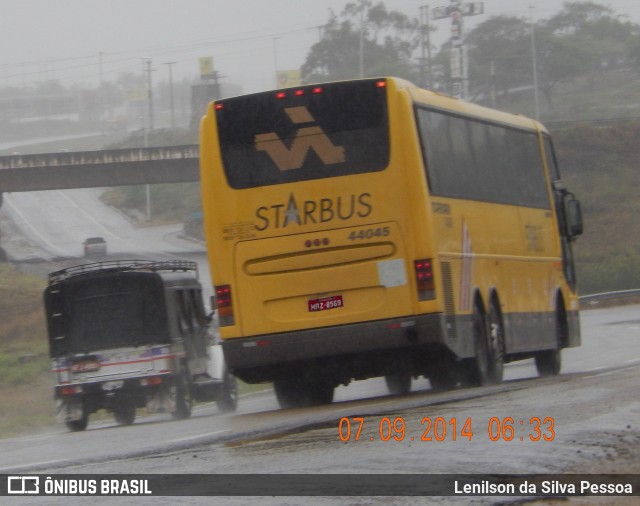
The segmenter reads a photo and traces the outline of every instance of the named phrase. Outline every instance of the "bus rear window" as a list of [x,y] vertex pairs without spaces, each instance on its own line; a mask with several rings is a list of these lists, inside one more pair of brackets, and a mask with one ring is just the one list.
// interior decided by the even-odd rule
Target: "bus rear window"
[[216,103],[216,113],[223,164],[228,183],[232,188],[240,189],[379,171],[387,167],[389,159],[389,138],[385,80],[363,80],[354,82],[306,86],[227,99]]

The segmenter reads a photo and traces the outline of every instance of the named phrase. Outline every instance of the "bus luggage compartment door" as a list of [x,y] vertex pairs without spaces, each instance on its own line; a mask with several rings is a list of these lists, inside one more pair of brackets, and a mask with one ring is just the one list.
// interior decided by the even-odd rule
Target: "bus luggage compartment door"
[[411,314],[412,305],[409,274],[399,228],[394,222],[240,242],[236,249],[237,300],[241,301],[242,314],[238,314],[242,335],[255,335],[381,319]]

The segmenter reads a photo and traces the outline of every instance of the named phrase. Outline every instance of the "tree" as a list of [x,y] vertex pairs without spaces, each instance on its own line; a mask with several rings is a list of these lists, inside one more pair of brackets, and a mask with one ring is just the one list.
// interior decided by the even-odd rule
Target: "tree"
[[301,69],[303,79],[307,82],[347,79],[360,77],[360,68],[362,63],[362,77],[368,77],[383,75],[394,75],[412,80],[416,79],[417,71],[411,58],[419,40],[419,29],[418,22],[397,11],[388,11],[382,2],[373,4],[371,0],[360,0],[359,2],[347,4],[340,16],[331,13],[329,21],[324,25],[322,40],[312,47]]
[[638,26],[620,19],[611,8],[591,2],[565,2],[562,11],[543,24],[543,29],[546,33],[545,43],[541,44],[538,52],[540,65],[541,87],[550,107],[552,107],[552,94],[557,84],[564,81],[569,81],[578,77],[587,77],[592,84],[605,71],[629,64],[629,48],[637,38]]
[[531,58],[522,58],[530,52],[529,26],[522,18],[503,16],[497,16],[489,19],[481,24],[468,34],[466,41],[469,47],[468,52],[470,67],[471,88],[475,94],[482,93],[489,95],[491,86],[495,85],[498,91],[507,94],[509,90],[525,83],[531,83]]
[[616,17],[611,9],[591,2],[566,2],[562,11],[548,20],[543,20],[533,25],[525,18],[503,17],[493,17],[481,24],[468,34],[467,41],[469,47],[471,88],[477,92],[488,94],[491,85],[490,70],[493,65],[495,82],[503,93],[523,85],[531,85],[533,81],[533,66],[531,29],[535,30],[536,67],[539,87],[547,101],[549,107],[553,108],[553,96],[559,84],[581,77],[587,77],[593,82],[599,74],[606,70],[636,63],[640,66],[640,59],[629,48],[640,48],[640,27]]

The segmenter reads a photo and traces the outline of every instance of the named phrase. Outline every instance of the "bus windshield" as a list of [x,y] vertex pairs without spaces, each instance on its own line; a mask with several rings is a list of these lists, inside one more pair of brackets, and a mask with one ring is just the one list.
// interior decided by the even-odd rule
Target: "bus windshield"
[[227,181],[232,188],[241,189],[379,171],[387,167],[389,160],[389,138],[385,80],[373,79],[355,82],[335,83],[269,92],[228,99],[215,103],[221,154]]

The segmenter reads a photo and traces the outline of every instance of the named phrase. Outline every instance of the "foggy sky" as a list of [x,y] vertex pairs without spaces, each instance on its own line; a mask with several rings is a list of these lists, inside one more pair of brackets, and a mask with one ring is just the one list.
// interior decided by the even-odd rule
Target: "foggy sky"
[[[225,76],[225,81],[240,84],[245,93],[274,87],[274,66],[281,70],[300,68],[311,45],[318,41],[319,33],[317,27],[326,23],[331,9],[339,14],[348,0],[27,0],[0,0],[0,85],[31,86],[42,81],[59,80],[64,86],[76,82],[92,87],[99,81],[100,67],[104,81],[114,80],[121,72],[142,73],[142,58],[152,58],[155,79],[168,80],[168,62],[173,62],[174,78],[198,76],[198,57],[209,56],[214,57],[215,68]],[[465,20],[467,30],[494,15],[504,14],[529,18],[531,4],[535,4],[534,15],[535,19],[548,18],[561,9],[562,2],[555,0],[484,0],[486,14]],[[450,0],[385,0],[385,6],[418,17],[420,5],[447,6]],[[640,0],[591,0],[615,9],[616,13],[628,15],[630,20],[640,23]],[[438,27],[433,41],[440,45],[449,35],[448,19],[431,23]]]

